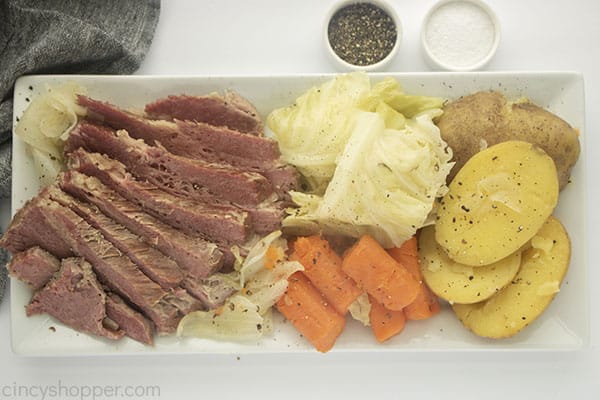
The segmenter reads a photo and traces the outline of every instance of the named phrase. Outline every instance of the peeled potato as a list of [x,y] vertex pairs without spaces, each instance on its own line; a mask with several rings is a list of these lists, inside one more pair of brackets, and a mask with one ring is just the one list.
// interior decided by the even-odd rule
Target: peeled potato
[[526,244],[540,228],[551,214],[557,204],[559,191],[557,173],[553,160],[540,148],[527,142],[517,141],[507,141],[488,148],[478,153],[469,160],[459,172],[449,186],[449,190],[439,204],[436,225],[436,240],[444,249],[450,258],[459,263],[474,266],[489,265],[510,255]]
[[546,309],[558,291],[569,266],[571,249],[569,237],[561,223],[551,216],[531,241],[531,247],[523,252],[521,264],[519,271],[511,283],[495,295],[486,301],[474,304],[454,304],[452,308],[463,324],[477,335],[492,338],[506,338],[514,335],[531,323]]
[[437,296],[453,303],[469,304],[483,301],[487,299],[511,282],[519,268],[521,260],[521,252],[519,251],[495,263],[486,266],[476,267],[459,264],[448,258],[444,251],[435,240],[434,225],[422,229],[419,238],[419,245],[420,267],[426,284]]

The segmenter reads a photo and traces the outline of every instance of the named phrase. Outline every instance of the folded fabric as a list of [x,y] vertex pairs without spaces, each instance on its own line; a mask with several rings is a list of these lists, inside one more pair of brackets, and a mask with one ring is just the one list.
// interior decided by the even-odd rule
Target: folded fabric
[[[129,74],[138,69],[151,43],[160,13],[160,0],[0,0],[0,199],[10,196],[11,174],[11,161],[12,99],[14,82],[18,77],[28,74],[92,74],[96,73],[111,74]],[[0,249],[0,302],[3,294],[6,278],[6,253]]]
[[[27,74],[64,74],[75,73],[90,74],[94,73],[125,74],[134,72],[139,66],[151,43],[160,12],[160,0],[44,0],[1,0],[0,8],[0,145],[9,140],[12,127],[12,93],[14,82],[19,76]],[[0,169],[0,198],[9,195],[10,177],[4,167]],[[11,153],[3,149],[0,153],[2,159]]]
[[[6,285],[7,277],[7,270],[5,266],[8,261],[8,254],[4,249],[0,249],[0,302],[2,301],[4,294]],[[2,231],[0,229],[0,236],[2,235]]]

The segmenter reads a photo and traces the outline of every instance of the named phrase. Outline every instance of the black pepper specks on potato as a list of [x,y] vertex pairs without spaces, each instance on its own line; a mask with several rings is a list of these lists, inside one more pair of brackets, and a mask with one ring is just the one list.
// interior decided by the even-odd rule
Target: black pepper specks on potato
[[531,239],[552,213],[558,201],[559,186],[557,172],[552,158],[531,143],[520,141],[506,141],[483,150],[472,157],[458,173],[455,180],[449,185],[449,190],[442,200],[443,207],[439,208],[436,223],[436,239],[442,246],[450,258],[459,263],[474,266],[479,266],[491,264],[513,253]]

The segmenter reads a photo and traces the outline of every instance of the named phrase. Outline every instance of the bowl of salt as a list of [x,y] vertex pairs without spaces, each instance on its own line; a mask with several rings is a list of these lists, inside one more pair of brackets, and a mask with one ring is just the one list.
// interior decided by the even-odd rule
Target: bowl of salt
[[421,40],[424,56],[432,68],[453,71],[472,71],[484,67],[493,57],[498,47],[500,40],[500,26],[497,16],[487,4],[479,0],[442,0],[431,8],[425,18],[421,32]]

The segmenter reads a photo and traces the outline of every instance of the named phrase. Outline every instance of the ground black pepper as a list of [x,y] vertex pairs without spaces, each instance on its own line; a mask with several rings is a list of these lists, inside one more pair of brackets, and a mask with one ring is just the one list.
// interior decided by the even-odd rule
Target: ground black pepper
[[359,66],[365,66],[377,63],[386,57],[394,47],[398,35],[396,25],[388,13],[373,3],[362,3],[358,2],[343,7],[332,16],[328,26],[328,38],[333,51],[342,59],[351,64]]

